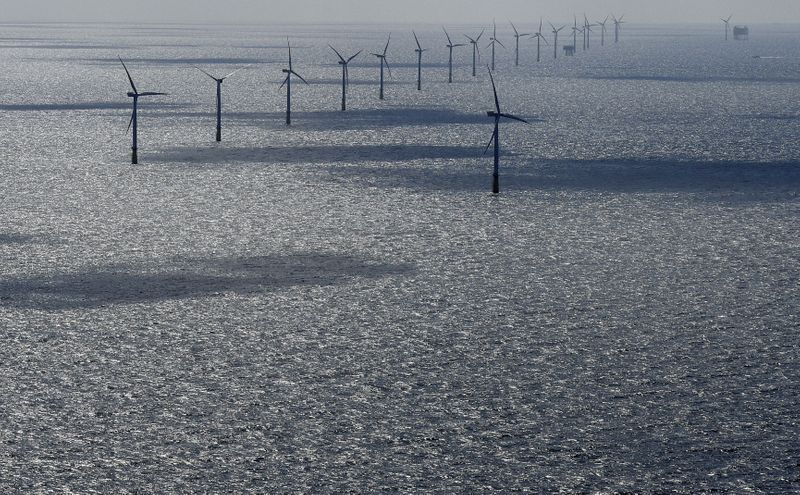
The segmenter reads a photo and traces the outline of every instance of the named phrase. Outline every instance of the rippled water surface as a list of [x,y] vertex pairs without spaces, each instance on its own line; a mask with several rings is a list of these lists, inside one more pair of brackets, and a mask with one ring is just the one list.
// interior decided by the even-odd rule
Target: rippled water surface
[[[800,336],[800,238],[800,27],[753,26],[749,43],[723,43],[718,28],[630,27],[621,41],[553,61],[551,45],[536,64],[534,43],[524,40],[521,67],[513,68],[511,52],[499,50],[496,77],[503,110],[531,120],[531,124],[502,123],[502,195],[491,197],[491,157],[481,155],[492,133],[492,94],[485,66],[473,80],[467,47],[456,51],[455,84],[446,84],[446,50],[439,26],[416,29],[425,51],[423,91],[415,90],[416,62],[408,26],[237,27],[85,25],[1,25],[0,30],[0,255],[0,492],[55,493],[261,492],[266,493],[473,493],[500,492],[787,493],[800,491]],[[127,81],[116,56],[124,57],[140,90],[170,93],[141,101],[139,166],[129,165]],[[284,126],[285,93],[279,92],[287,34],[294,44],[294,68],[312,84],[293,84],[294,126]],[[221,75],[252,63],[225,83],[224,142],[214,143],[214,83],[192,65]],[[349,112],[339,109],[341,71],[327,43],[348,54],[365,51],[350,67]],[[377,100],[377,53],[393,30],[386,101]],[[453,39],[478,33],[480,26],[453,26]]]

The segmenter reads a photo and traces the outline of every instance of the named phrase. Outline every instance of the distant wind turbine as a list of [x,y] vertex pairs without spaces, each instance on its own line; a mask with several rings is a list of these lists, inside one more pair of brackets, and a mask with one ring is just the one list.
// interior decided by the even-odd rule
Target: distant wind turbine
[[216,82],[216,98],[217,102],[216,111],[216,141],[219,142],[222,140],[222,126],[221,122],[222,102],[222,93],[221,88],[224,81],[238,72],[249,66],[242,67],[220,78],[216,77],[199,67],[195,66],[195,68],[209,77]]
[[361,54],[363,50],[360,51],[354,55],[347,59],[346,59],[333,47],[330,44],[329,46],[336,54],[340,60],[338,63],[342,66],[343,70],[342,75],[342,100],[341,111],[346,111],[346,99],[347,91],[349,84],[349,79],[348,64],[360,54]]
[[519,47],[520,37],[531,36],[531,33],[519,33],[517,29],[513,23],[509,21],[514,31],[514,35],[516,44],[515,49],[515,66],[519,66]]
[[498,44],[505,49],[505,46],[497,39],[496,34],[496,23],[493,22],[493,34],[490,39],[490,43],[486,46],[492,48],[492,52],[491,69],[495,71],[495,52],[496,44]]
[[417,36],[413,30],[412,33],[414,36],[417,47],[415,50],[418,56],[418,79],[417,77],[418,88],[417,86],[418,91],[422,89],[421,87],[422,77],[422,56],[423,52],[427,51],[427,49],[423,49],[421,46]]
[[592,25],[588,20],[588,19],[584,13],[584,35],[585,43],[584,50],[590,50],[590,35],[593,30],[591,29]]
[[391,78],[391,71],[386,57],[391,37],[390,33],[385,46],[382,54],[372,53],[372,55],[376,56],[380,61],[380,80],[379,99],[384,100],[384,65]]
[[476,64],[478,59],[480,55],[478,43],[485,31],[485,29],[474,39],[470,37],[465,35],[465,36],[473,47],[473,66],[472,73],[473,77],[476,77]]
[[557,29],[555,27],[552,23],[549,23],[552,29],[552,31],[554,35],[554,59],[557,59],[558,49],[558,36],[559,32],[565,28],[567,26],[563,26]]
[[606,16],[606,17],[603,21],[599,21],[595,24],[601,27],[601,46],[604,46],[604,41],[606,30],[607,32],[606,24],[610,16]]
[[730,21],[732,17],[732,15],[731,15],[727,18],[720,18],[723,23],[724,23],[725,27],[725,40],[728,41],[729,39],[729,31]]
[[287,38],[288,56],[288,69],[282,69],[282,72],[286,74],[286,77],[280,87],[279,90],[286,86],[287,96],[286,125],[291,125],[291,78],[293,74],[306,84],[309,84],[303,77],[293,70],[292,63],[291,46]]
[[523,119],[510,114],[502,113],[500,106],[496,86],[494,82],[491,70],[489,70],[494,96],[495,104],[495,111],[486,112],[488,117],[494,118],[494,131],[492,137],[485,150],[484,154],[488,151],[492,144],[494,144],[494,158],[493,181],[493,194],[499,194],[499,164],[500,156],[499,133],[499,125],[501,117],[522,122],[529,123]]
[[449,50],[449,70],[448,83],[452,83],[453,65],[453,49],[456,47],[467,46],[464,44],[453,44],[451,39],[445,28],[443,26],[443,30],[448,40],[448,44],[446,45]]
[[[572,27],[573,39],[573,46],[577,51],[577,34],[580,30],[581,31],[578,27],[577,22],[577,16],[575,16],[574,19],[574,26]],[[585,44],[584,47],[585,49]]]
[[537,39],[537,62],[541,62],[541,41],[543,41],[547,44],[549,44],[546,39],[542,33],[543,21],[540,17],[540,25],[538,31],[532,36]]
[[128,70],[122,59],[118,57],[126,73],[132,89],[132,91],[127,93],[127,96],[133,98],[133,108],[131,118],[129,123],[128,130],[132,130],[132,155],[131,164],[138,164],[138,101],[139,97],[147,96],[166,95],[168,93],[154,92],[140,92],[138,91]]
[[621,25],[625,23],[623,21],[624,15],[623,15],[618,19],[612,15],[613,23],[614,21],[615,33],[615,43],[619,43],[619,34],[621,29]]

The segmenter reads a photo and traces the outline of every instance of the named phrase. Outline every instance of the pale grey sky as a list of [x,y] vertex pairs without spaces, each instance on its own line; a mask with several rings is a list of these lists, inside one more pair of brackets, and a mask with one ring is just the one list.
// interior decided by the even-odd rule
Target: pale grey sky
[[0,22],[33,21],[109,21],[218,22],[272,23],[287,22],[347,22],[456,23],[481,22],[494,17],[532,22],[542,16],[549,19],[568,19],[575,13],[586,13],[591,17],[603,17],[609,13],[625,13],[629,19],[641,22],[715,22],[722,16],[734,15],[733,22],[748,23],[776,22],[800,23],[800,0],[493,0],[196,0],[1,0]]

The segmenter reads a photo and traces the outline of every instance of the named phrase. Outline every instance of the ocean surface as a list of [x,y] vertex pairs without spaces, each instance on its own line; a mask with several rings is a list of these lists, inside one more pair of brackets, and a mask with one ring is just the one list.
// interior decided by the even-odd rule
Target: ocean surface
[[[523,38],[520,67],[514,67],[510,25],[499,25],[496,79],[501,108],[531,122],[501,122],[501,195],[490,195],[492,157],[483,153],[492,133],[493,99],[483,35],[478,77],[472,78],[470,47],[455,49],[455,83],[447,84],[447,52],[440,26],[414,26],[424,48],[422,92],[416,89],[416,53],[410,26],[320,25],[267,26],[0,24],[0,493],[799,493],[800,475],[800,25],[751,26],[750,42],[725,42],[722,25],[640,26],[631,20],[617,45],[594,34],[589,51],[553,60],[553,46],[542,45],[542,63],[536,63],[536,43]],[[139,101],[139,165],[130,165],[130,87],[117,57],[124,58],[139,90],[170,93]],[[279,90],[287,57],[286,36],[293,44],[294,69],[311,84],[293,81],[293,126],[284,125],[285,93]],[[192,66],[221,76],[250,64],[224,83],[223,143],[214,143],[215,83]],[[346,56],[365,50],[351,63],[347,113],[340,112],[341,70],[329,42]],[[390,31],[386,101],[378,100],[378,59]],[[453,41],[464,42],[486,26],[448,26]]]

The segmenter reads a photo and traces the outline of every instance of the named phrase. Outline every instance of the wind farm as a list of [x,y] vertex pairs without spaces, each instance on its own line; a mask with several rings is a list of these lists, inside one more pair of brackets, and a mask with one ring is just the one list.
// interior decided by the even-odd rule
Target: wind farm
[[[790,24],[770,24],[737,6],[689,4],[698,22],[660,21],[646,6],[623,3],[520,4],[464,2],[367,4],[358,12],[347,2],[314,2],[317,20],[296,23],[281,16],[298,5],[194,1],[187,17],[176,17],[173,0],[154,7],[160,22],[46,22],[4,21],[0,38],[0,186],[2,197],[0,299],[1,493],[793,493],[799,365],[797,221],[800,202],[797,30]],[[720,15],[750,29],[748,41],[724,40]],[[264,12],[230,25],[215,18],[248,5]],[[562,57],[573,27],[582,28],[587,49]],[[90,2],[49,3],[58,16]],[[490,37],[503,42],[491,71]],[[380,100],[378,62],[388,74]],[[4,4],[3,18],[26,2]],[[612,34],[612,10],[622,29]],[[128,7],[143,17],[150,8]]]

